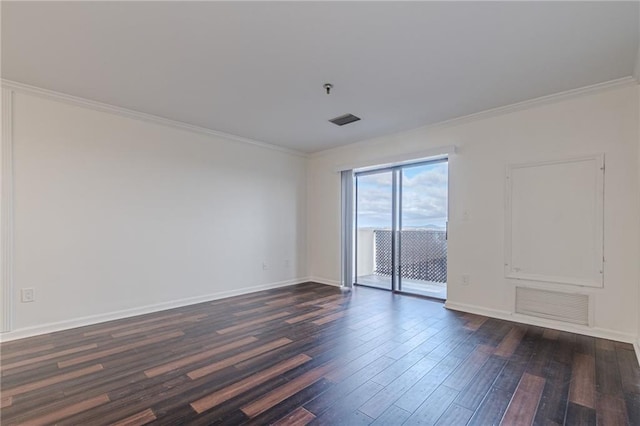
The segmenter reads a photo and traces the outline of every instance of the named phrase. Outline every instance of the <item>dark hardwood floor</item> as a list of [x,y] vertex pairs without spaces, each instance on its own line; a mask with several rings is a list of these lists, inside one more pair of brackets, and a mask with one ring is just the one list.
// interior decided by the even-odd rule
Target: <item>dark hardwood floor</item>
[[428,425],[530,425],[640,425],[640,371],[631,345],[450,311],[437,302],[365,288],[342,294],[338,288],[309,283],[301,285],[236,297],[1,344],[1,381],[2,424],[126,425],[157,424],[221,424]]

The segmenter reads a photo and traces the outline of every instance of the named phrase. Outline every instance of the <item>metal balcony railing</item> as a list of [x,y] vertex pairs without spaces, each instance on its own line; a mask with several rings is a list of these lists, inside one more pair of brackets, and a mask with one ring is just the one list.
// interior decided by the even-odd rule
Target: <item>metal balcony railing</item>
[[[398,233],[400,241],[400,276],[406,279],[421,280],[442,283],[447,283],[447,244],[445,231],[427,230],[403,230]],[[374,236],[375,252],[374,275],[392,276],[392,230],[373,230]]]

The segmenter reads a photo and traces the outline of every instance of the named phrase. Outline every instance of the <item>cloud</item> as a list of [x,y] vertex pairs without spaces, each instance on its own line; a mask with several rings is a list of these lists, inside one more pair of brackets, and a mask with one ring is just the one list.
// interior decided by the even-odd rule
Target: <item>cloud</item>
[[[435,225],[444,226],[447,215],[448,195],[447,191],[448,179],[448,167],[447,162],[413,167],[403,169],[402,190],[402,219],[404,227],[416,227],[428,225]],[[366,227],[391,227],[391,219],[392,197],[391,190],[391,172],[377,174],[358,177],[358,225]]]

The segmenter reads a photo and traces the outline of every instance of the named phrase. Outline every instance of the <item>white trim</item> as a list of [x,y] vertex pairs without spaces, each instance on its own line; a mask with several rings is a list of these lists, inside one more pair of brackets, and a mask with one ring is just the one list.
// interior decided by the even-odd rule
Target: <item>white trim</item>
[[340,281],[324,278],[312,276],[313,277],[308,277],[307,281],[313,282],[326,285],[338,287],[342,287]]
[[2,88],[2,140],[0,152],[1,160],[0,184],[1,186],[0,207],[0,291],[2,313],[0,331],[8,331],[12,329],[13,309],[13,116],[13,90]]
[[464,123],[497,116],[535,107],[578,97],[617,88],[626,87],[638,84],[633,75],[621,78],[560,92],[531,99],[500,107],[495,108],[479,112],[456,118],[435,124],[434,127],[459,125]]
[[513,312],[482,307],[481,306],[459,303],[446,301],[445,308],[458,311],[471,313],[499,319],[520,323],[575,333],[600,338],[629,343],[633,343],[637,340],[635,335],[612,330],[595,327],[590,327],[527,316],[513,313]]
[[[353,147],[363,144],[369,144],[378,137],[364,140],[308,154],[303,152],[239,136],[149,114],[50,90],[6,79],[1,79],[2,87],[18,91],[53,99],[75,105],[136,119],[165,125],[201,134],[233,140],[306,158],[313,158],[321,156],[326,152],[347,147]],[[449,127],[534,107],[616,88],[637,85],[638,81],[632,76],[621,78],[565,91],[528,100],[467,115],[415,128],[398,134],[433,128]],[[352,168],[365,167],[364,166],[346,167],[336,171],[346,170]]]
[[296,279],[255,286],[234,290],[224,291],[206,295],[187,298],[117,311],[108,313],[94,315],[30,327],[20,329],[0,334],[0,342],[4,342],[59,331],[115,320],[191,305],[235,296],[304,283],[312,280],[306,278]]
[[340,172],[348,170],[360,171],[364,171],[368,168],[383,168],[410,164],[412,163],[447,158],[458,151],[456,145],[449,145],[447,146],[437,147],[425,150],[389,156],[379,157],[372,159],[359,161],[354,163],[345,164],[336,166],[334,172]]
[[638,363],[639,367],[640,365],[640,337],[638,340],[634,342],[634,348]]
[[[454,118],[447,120],[426,125],[404,131],[394,133],[395,136],[436,129],[452,127],[507,114],[540,106],[589,95],[609,90],[637,85],[638,81],[632,76],[628,76],[621,78],[612,80],[531,99],[504,106],[486,110],[471,114]],[[309,155],[312,158],[321,157],[328,153],[338,152],[342,149],[365,147],[369,148],[377,142],[375,141],[386,142],[390,136],[382,136],[380,137],[375,137],[349,144],[331,148],[315,152]]]
[[[587,155],[562,159],[511,164],[507,165],[505,179],[505,223],[504,242],[505,246],[504,259],[504,267],[505,277],[509,279],[559,283],[583,287],[604,288],[604,184],[605,158],[604,154]],[[512,174],[514,169],[579,162],[594,161],[598,169],[596,173],[597,178],[595,190],[596,198],[596,221],[595,238],[599,243],[597,247],[594,260],[598,265],[599,275],[590,279],[566,276],[555,276],[521,272],[513,268],[512,249]]]
[[114,114],[125,117],[163,125],[200,134],[232,140],[305,158],[308,157],[308,154],[295,150],[219,131],[166,118],[96,101],[83,98],[33,86],[9,80],[2,79],[2,87],[13,90],[47,98],[74,105]]

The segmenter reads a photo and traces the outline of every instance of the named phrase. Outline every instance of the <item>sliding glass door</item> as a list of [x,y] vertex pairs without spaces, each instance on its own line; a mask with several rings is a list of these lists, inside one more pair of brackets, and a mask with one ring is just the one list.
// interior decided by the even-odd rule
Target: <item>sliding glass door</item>
[[356,284],[415,294],[446,300],[447,257],[448,162],[444,159],[435,161],[355,173],[356,201]]

